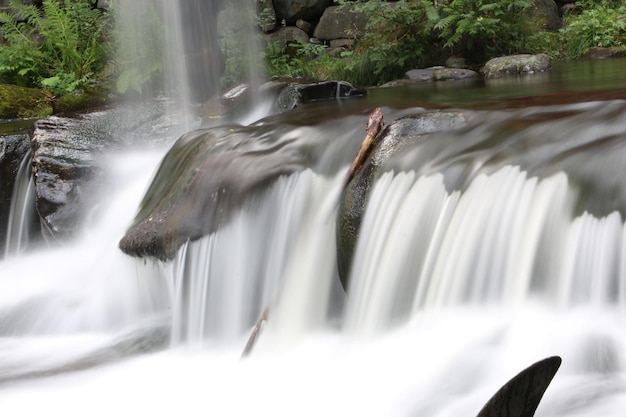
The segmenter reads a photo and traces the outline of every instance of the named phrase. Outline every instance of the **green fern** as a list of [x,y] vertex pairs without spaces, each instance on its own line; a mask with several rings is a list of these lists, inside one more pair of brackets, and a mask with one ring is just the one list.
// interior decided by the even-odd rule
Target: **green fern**
[[67,94],[92,82],[104,66],[111,51],[110,44],[104,35],[110,23],[108,17],[81,0],[65,0],[61,2],[50,0],[44,0],[42,9],[29,5],[25,5],[19,0],[10,0],[10,13],[0,13],[1,28],[0,33],[5,43],[0,49],[0,76],[4,82],[33,87],[42,87],[58,95]]

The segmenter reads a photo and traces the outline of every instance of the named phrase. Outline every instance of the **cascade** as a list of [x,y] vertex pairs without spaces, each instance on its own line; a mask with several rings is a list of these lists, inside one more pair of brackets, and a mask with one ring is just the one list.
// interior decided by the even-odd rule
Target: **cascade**
[[34,201],[34,184],[31,172],[31,164],[32,152],[30,151],[25,154],[18,171],[15,182],[11,199],[11,202],[5,247],[5,258],[21,252],[28,247],[33,225],[36,217]]
[[[13,254],[0,261],[0,407],[6,415],[31,416],[62,409],[65,416],[123,415],[428,416],[473,416],[507,380],[538,359],[559,354],[564,363],[538,409],[537,416],[621,416],[626,405],[626,335],[623,328],[626,297],[626,236],[619,170],[622,145],[618,139],[626,129],[624,100],[471,113],[476,121],[460,132],[435,132],[420,139],[424,144],[399,156],[412,167],[385,171],[373,185],[357,243],[349,294],[343,293],[337,273],[335,223],[345,175],[373,103],[363,99],[356,110],[343,103],[300,109],[251,124],[250,129],[285,138],[310,150],[319,142],[327,146],[312,168],[280,178],[262,192],[249,197],[215,233],[183,244],[172,261],[129,258],[116,247],[163,157],[163,150],[139,149],[106,152],[106,179],[99,185],[102,194],[81,234],[63,245]],[[254,322],[268,306],[270,314],[250,358],[239,358]],[[166,0],[157,2],[167,17],[181,22],[181,12]],[[396,119],[410,110],[386,107],[385,112]],[[316,110],[332,122],[311,121]],[[149,4],[126,0],[124,8]]]

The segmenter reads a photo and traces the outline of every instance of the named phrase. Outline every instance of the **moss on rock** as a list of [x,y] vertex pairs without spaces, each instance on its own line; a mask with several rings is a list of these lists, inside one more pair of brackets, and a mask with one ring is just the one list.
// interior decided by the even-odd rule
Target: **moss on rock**
[[58,98],[54,104],[54,109],[55,113],[66,113],[79,111],[97,107],[107,104],[110,100],[108,95],[104,88],[94,88],[92,89],[84,90],[67,95]]
[[0,119],[33,118],[38,118],[48,116],[53,113],[53,109],[51,105],[51,96],[46,92],[42,90],[22,87],[6,84],[0,84]]

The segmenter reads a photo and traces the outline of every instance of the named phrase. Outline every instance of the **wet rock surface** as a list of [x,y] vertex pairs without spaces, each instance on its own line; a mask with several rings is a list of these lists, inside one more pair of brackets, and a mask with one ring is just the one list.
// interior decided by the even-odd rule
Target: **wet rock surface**
[[463,114],[458,112],[432,112],[404,117],[394,121],[381,131],[372,145],[367,158],[344,189],[338,213],[336,234],[339,274],[344,288],[348,288],[351,262],[356,248],[356,242],[371,190],[374,183],[387,169],[385,165],[388,159],[394,155],[402,154],[404,150],[427,138],[426,134],[437,131],[447,131],[459,128],[465,124],[465,118]]
[[143,201],[134,222],[120,242],[121,251],[133,256],[147,256],[165,260],[173,258],[180,247],[188,240],[196,240],[215,231],[227,222],[242,202],[263,191],[279,177],[303,170],[308,164],[300,148],[292,146],[292,141],[276,139],[270,135],[258,136],[260,128],[253,132],[250,128],[234,126],[195,131],[185,135],[173,146],[162,163]]
[[[168,112],[169,103],[157,101],[122,105],[85,113],[63,116],[52,116],[35,122],[31,143],[33,153],[32,164],[35,181],[35,194],[36,208],[42,221],[44,236],[48,239],[64,239],[73,235],[85,217],[94,197],[99,191],[105,168],[101,159],[103,150],[122,149],[138,145],[149,146],[157,146],[172,142],[186,128],[183,122]],[[129,107],[133,107],[133,112],[129,112]]]

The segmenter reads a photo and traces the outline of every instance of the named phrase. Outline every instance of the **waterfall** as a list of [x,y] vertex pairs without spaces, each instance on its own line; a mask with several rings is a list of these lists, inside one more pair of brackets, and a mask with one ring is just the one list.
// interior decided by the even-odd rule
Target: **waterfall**
[[[97,183],[100,196],[90,210],[81,233],[62,244],[9,255],[0,262],[0,409],[9,416],[33,416],[60,410],[69,417],[89,415],[278,416],[473,416],[508,379],[538,359],[559,354],[564,363],[538,409],[537,416],[621,416],[626,406],[626,336],[623,329],[626,298],[626,234],[621,171],[607,168],[624,166],[622,157],[625,105],[623,100],[500,111],[467,111],[463,130],[423,134],[399,159],[411,162],[411,169],[390,168],[373,182],[357,244],[348,294],[340,287],[336,262],[335,223],[346,170],[362,136],[366,115],[381,99],[376,97],[353,103],[326,103],[263,119],[246,130],[252,136],[285,140],[314,160],[309,168],[281,178],[245,199],[215,232],[182,246],[171,261],[129,258],[117,248],[165,152],[154,148],[105,150],[97,155],[105,171]],[[200,1],[126,0],[121,3],[138,14],[153,4],[176,34]],[[192,101],[197,82],[178,84],[190,74],[181,55],[164,72],[177,82],[161,89],[178,92],[180,102]],[[269,315],[250,356],[243,361],[240,354],[259,315],[269,306]],[[414,108],[416,90],[402,90],[408,96],[399,109],[384,108],[394,118],[426,110]],[[185,51],[178,34],[165,43],[169,52]],[[15,220],[10,240],[17,243],[22,221]],[[208,34],[194,34],[194,49]],[[11,215],[26,218],[16,206]],[[217,82],[213,71],[208,82]]]
[[35,198],[34,185],[34,180],[31,171],[31,166],[32,152],[28,151],[24,156],[20,164],[14,185],[11,200],[5,247],[5,258],[22,252],[28,247],[31,233],[34,232],[31,228],[34,222],[33,219],[36,218],[34,196]]

